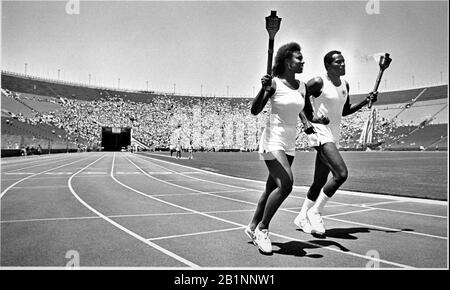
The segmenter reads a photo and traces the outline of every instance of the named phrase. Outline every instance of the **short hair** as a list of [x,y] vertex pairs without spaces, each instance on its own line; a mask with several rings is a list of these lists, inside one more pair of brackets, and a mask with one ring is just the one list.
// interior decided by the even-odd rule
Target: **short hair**
[[329,52],[324,56],[324,65],[327,70],[328,65],[330,65],[333,61],[333,55],[336,54],[341,54],[341,52],[336,50],[333,50]]
[[299,44],[294,42],[292,42],[284,45],[279,48],[275,57],[275,63],[273,66],[272,70],[272,74],[275,76],[279,76],[284,73],[285,69],[284,61],[287,59],[292,57],[294,52],[301,51],[301,48]]

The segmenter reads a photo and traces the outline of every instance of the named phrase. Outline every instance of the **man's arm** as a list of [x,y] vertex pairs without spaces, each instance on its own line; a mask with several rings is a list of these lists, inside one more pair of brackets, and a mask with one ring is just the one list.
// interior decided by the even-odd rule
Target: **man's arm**
[[323,85],[323,79],[319,77],[315,77],[307,82],[306,87],[305,103],[304,110],[304,115],[308,121],[313,121],[313,110],[312,105],[310,101],[310,96],[316,97],[320,96]]
[[368,104],[372,98],[372,102],[376,102],[377,98],[378,92],[373,93],[372,91],[364,100],[359,103],[355,105],[350,104],[349,93],[349,85],[346,81],[347,93],[347,98],[343,108],[342,116],[346,116],[354,113],[358,111],[367,104]]
[[[312,105],[310,101],[310,96],[316,98],[320,96],[322,92],[323,85],[323,81],[321,77],[316,77],[307,82],[307,91],[305,99],[304,115],[306,119],[313,123],[319,123],[327,125],[329,121],[328,117],[325,116],[315,117],[313,113],[313,109]],[[302,118],[302,116],[299,117]]]

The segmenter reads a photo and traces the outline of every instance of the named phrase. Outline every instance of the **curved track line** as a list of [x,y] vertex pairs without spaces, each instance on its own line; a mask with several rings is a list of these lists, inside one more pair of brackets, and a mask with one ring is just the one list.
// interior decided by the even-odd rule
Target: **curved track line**
[[[183,209],[208,217],[228,223],[238,226],[245,227],[246,225],[241,224],[221,218],[213,216],[191,209],[174,204],[154,197],[141,192],[126,185],[118,181],[122,185],[129,189],[149,198]],[[413,269],[414,267],[373,257],[371,257],[351,252],[343,252],[339,250],[332,248],[326,247],[322,247],[322,248],[342,254],[356,257],[371,261],[376,261],[382,263],[399,267],[404,268]],[[197,190],[175,184],[173,184],[149,175],[146,172],[127,157],[125,155],[125,158],[148,177],[167,184],[189,190],[199,192],[203,192],[198,190]],[[316,248],[320,247],[319,245],[302,240],[287,236],[271,232],[271,235],[283,238],[288,240],[300,242]]]
[[[3,171],[3,173],[10,173],[22,170],[27,170],[30,168],[38,167],[39,166],[43,166],[55,163],[62,161],[66,161],[72,158],[69,157],[67,158],[62,157],[55,160],[56,159],[46,160],[42,160],[44,161],[48,161],[50,162],[45,162],[30,166],[25,167],[17,169],[7,170],[9,171]],[[25,164],[20,164],[23,165]],[[34,164],[34,162],[32,163]]]
[[[337,194],[338,193],[342,193],[347,195],[372,198],[379,199],[388,199],[392,201],[399,202],[411,202],[447,206],[447,202],[435,200],[431,200],[425,199],[404,197],[385,195],[379,195],[366,193],[354,192],[342,190],[338,190]],[[145,158],[150,159],[153,163],[155,165],[162,168],[170,170],[178,174],[190,178],[194,178],[178,172],[174,170],[155,163],[155,161],[158,161],[181,167],[188,168],[200,171],[208,174],[220,176],[243,181],[261,183],[265,184],[264,181],[253,180],[221,174],[204,170],[175,163],[167,161],[154,158],[140,154],[137,155],[141,158]],[[366,208],[371,206],[363,206],[356,204],[350,204],[333,201],[332,200],[328,202],[331,203],[358,207],[362,207]],[[308,190],[310,187],[300,186],[294,186],[294,188],[299,189]],[[222,183],[212,181],[196,178],[196,179],[218,184],[227,185]],[[294,198],[305,199],[302,197],[294,196],[290,195],[289,197]],[[412,212],[407,212],[411,214],[417,214]],[[424,214],[417,213],[419,216]],[[241,188],[245,189],[245,187],[236,187]],[[389,211],[395,211],[394,209]]]
[[[83,205],[98,216],[114,226],[135,238],[148,245],[164,253],[190,267],[194,267],[195,268],[199,266],[159,246],[149,241],[132,231],[124,227],[101,213],[92,207],[77,195],[73,188],[71,183],[73,178],[79,173],[98,161],[104,157],[105,155],[92,162],[85,167],[79,170],[75,173],[69,178],[68,183],[69,189],[75,198]],[[111,171],[111,175],[113,171],[114,163],[115,153],[114,153],[112,166]]]
[[53,154],[54,155],[45,154],[38,157],[27,159],[27,158],[15,160],[10,160],[2,161],[0,162],[1,166],[6,166],[23,165],[23,163],[27,163],[27,162],[31,164],[37,162],[44,160],[45,161],[49,159],[51,160],[51,159],[55,160],[56,159],[62,159],[68,156],[60,156]]
[[[402,233],[422,236],[448,240],[447,237],[437,236],[429,234],[409,231],[405,232],[398,229],[381,226],[365,224],[353,221],[340,219],[338,221],[346,223],[368,226],[387,230],[398,231]],[[375,210],[383,210],[385,209],[375,207],[356,205],[358,204],[349,204],[330,201],[332,203],[343,205],[363,208],[362,211]],[[195,191],[200,193],[234,201],[255,205],[255,203],[250,202],[238,199],[227,197],[215,194],[208,193],[200,191]],[[156,163],[152,162],[152,164],[161,168],[178,173],[178,172],[174,170],[160,165]],[[280,208],[280,210],[292,213],[298,214],[298,211],[288,210],[289,209]],[[197,178],[193,178],[193,177],[181,174],[185,177],[191,179],[195,179],[200,181],[204,180]],[[324,214],[323,218],[328,218],[333,220],[337,220]],[[216,182],[213,183],[227,186],[227,184]],[[291,195],[287,198],[300,198],[302,197],[291,196]],[[416,214],[412,212],[403,212],[401,213]],[[386,210],[388,211],[397,212],[396,210]],[[345,213],[340,213],[339,215],[347,214]],[[146,157],[153,160],[155,159],[148,157]],[[177,184],[173,184],[171,185],[178,186]],[[416,215],[424,215],[418,213]],[[244,187],[238,187],[244,189]],[[352,213],[352,211],[346,213]],[[167,162],[173,164],[175,163]],[[185,187],[180,186],[181,188]],[[166,181],[160,180],[164,182]],[[158,161],[160,160],[156,159]]]
[[[448,202],[447,201],[435,200],[419,198],[406,197],[391,195],[378,194],[374,194],[362,192],[357,192],[339,189],[336,193],[340,193],[348,195],[353,195],[372,198],[376,198],[380,199],[380,197],[386,199],[398,201],[411,202],[421,203],[428,204],[434,204],[439,205],[446,206]],[[261,183],[265,184],[265,181],[254,180],[250,179],[232,176],[227,175],[205,170],[202,169],[179,164],[169,161],[153,158],[146,155],[152,155],[160,157],[166,157],[163,155],[151,153],[146,153],[144,154],[137,154],[137,155],[154,160],[186,168],[192,169],[214,175],[221,176],[233,179],[251,182]],[[294,188],[308,190],[310,186],[294,186]]]
[[31,175],[19,180],[16,182],[12,184],[3,191],[2,191],[0,195],[0,200],[6,193],[6,192],[19,183],[23,181],[33,177],[56,169],[82,161],[88,159],[88,157],[86,157],[86,158],[69,163],[46,170],[35,174]]

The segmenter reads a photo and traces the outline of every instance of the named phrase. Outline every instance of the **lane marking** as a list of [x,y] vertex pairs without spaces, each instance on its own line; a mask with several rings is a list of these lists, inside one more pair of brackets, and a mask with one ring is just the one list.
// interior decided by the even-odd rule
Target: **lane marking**
[[397,232],[416,234],[422,236],[440,239],[445,240],[447,240],[447,237],[445,237],[434,235],[424,233],[412,232],[408,231],[404,231],[400,229],[393,228],[380,226],[373,225],[357,222],[350,221],[338,219],[333,217],[326,217],[332,220],[339,221],[339,222],[355,224],[362,225],[367,227],[371,227],[378,228],[391,231],[399,231]]
[[196,195],[209,194],[213,194],[232,193],[236,193],[249,192],[254,190],[240,190],[238,191],[219,191],[205,192],[201,192],[183,193],[163,194],[159,194],[151,195],[157,197],[171,196],[175,196],[192,195]]
[[[24,167],[17,169],[10,170],[4,173],[10,173],[15,172],[26,169],[27,171],[30,168],[32,168],[40,166],[47,166],[47,165],[63,161],[65,161],[73,159],[74,158],[69,157],[67,158],[63,158],[51,161],[52,162],[41,162],[38,164],[30,166]],[[88,158],[87,156],[86,158]]]
[[59,156],[54,154],[52,155],[47,154],[44,156],[36,157],[28,159],[26,158],[22,159],[14,160],[3,161],[3,158],[0,163],[2,167],[5,167],[17,165],[24,165],[21,163],[26,163],[31,164],[38,163],[43,161],[47,161],[48,159],[57,160],[62,160],[65,158],[70,157],[72,156]]
[[[1,220],[0,223],[18,223],[35,222],[58,221],[74,220],[97,219],[102,219],[98,216],[86,216],[84,217],[76,217],[54,218],[43,218],[27,219],[5,220]],[[189,212],[185,212],[161,213],[139,214],[133,214],[111,215],[106,216],[109,218],[124,218],[145,217],[152,217],[169,216],[188,215],[192,215],[197,213]],[[249,212],[254,210],[252,209],[247,209],[245,210],[234,210],[212,211],[203,212],[203,213],[210,214],[230,213],[245,212]]]
[[[360,192],[356,192],[344,190],[338,190],[337,193],[340,193],[353,196],[359,196],[377,199],[387,199],[412,202],[428,204],[434,204],[438,205],[447,206],[447,201],[434,200],[428,199],[407,197],[395,196],[391,195],[375,194]],[[239,180],[247,182],[253,182],[261,184],[265,184],[265,181],[254,180],[245,178],[231,176],[214,172],[204,170],[197,168],[179,164],[164,160],[153,158],[146,155],[161,156],[165,157],[162,155],[151,153],[146,153],[144,154],[136,154],[139,156],[153,160],[153,164],[158,165],[154,161],[166,163],[176,166],[187,168],[191,170],[199,171],[213,175],[215,175],[227,178]],[[305,190],[309,190],[309,186],[294,186],[294,188]]]
[[224,229],[207,231],[192,233],[176,235],[166,236],[158,237],[154,238],[150,238],[147,240],[153,241],[158,240],[175,238],[191,236],[206,234],[216,233],[230,231],[246,228],[241,226],[240,226],[238,227],[228,228]]
[[[367,260],[377,261],[383,263],[399,267],[406,268],[415,268],[408,265],[392,262],[385,260],[367,256],[351,252],[343,252],[343,251],[328,247],[326,247],[302,240],[274,233],[270,233],[272,235],[288,239],[289,240],[298,241],[316,248],[321,248],[326,249],[340,253],[345,255],[349,255]],[[146,194],[128,186],[115,179],[118,183],[131,190],[137,193],[147,197],[175,207],[194,212],[207,217],[218,220],[238,226],[245,227],[246,225],[241,224],[204,213],[162,200]],[[147,176],[160,182],[170,184],[170,183],[164,181],[153,176],[149,175],[126,156],[124,157],[137,168],[143,172]],[[171,185],[183,188],[194,191],[199,192],[198,190],[192,189],[174,184]]]
[[[397,229],[384,227],[380,227],[387,229],[395,231],[399,231],[402,233],[414,235],[424,236],[429,237],[435,237],[441,239],[446,239],[447,241],[447,237],[437,236],[419,232],[406,231],[401,231]],[[243,200],[235,199],[214,194],[207,194],[212,196],[216,196],[220,198],[231,200],[238,202],[249,204],[256,205],[256,203],[248,202]],[[357,224],[361,225],[360,223],[347,220],[346,223],[355,224]],[[292,212],[298,214],[298,212],[295,212],[291,210],[287,210],[283,208],[279,209],[283,211]],[[348,204],[346,205],[352,206],[359,207],[356,205]],[[362,207],[366,209],[364,211],[367,209],[373,209],[369,207]],[[180,186],[176,184],[172,185],[177,186],[183,188],[183,186]],[[368,225],[374,227],[378,227],[380,226],[372,225]],[[155,164],[157,166],[162,167],[161,165]],[[341,214],[347,214],[347,212],[343,213],[338,213]],[[323,216],[323,218],[328,218],[327,216]],[[334,219],[331,216],[330,219]],[[374,209],[379,209],[377,208],[373,208]]]
[[46,170],[26,177],[15,182],[9,186],[3,191],[2,191],[0,195],[0,199],[13,187],[21,182],[31,178],[38,175],[60,168],[66,166],[88,159],[88,157],[86,157],[86,158],[69,163],[61,165],[57,167]]
[[[151,247],[169,256],[190,267],[197,268],[199,267],[195,264],[173,253],[158,245],[147,240],[141,236],[130,230],[104,215],[92,207],[77,195],[73,188],[71,183],[74,176],[75,176],[80,172],[89,167],[96,162],[104,157],[105,155],[103,156],[78,171],[73,175],[69,178],[68,183],[69,188],[71,192],[77,200],[87,208],[100,217],[109,223],[121,230]],[[115,156],[114,152],[112,165],[111,170],[111,177],[113,174]]]
[[359,213],[364,212],[377,210],[375,209],[369,208],[371,209],[365,209],[352,211],[339,213],[326,215],[321,216],[324,218],[328,218],[336,216],[351,214],[355,213]]
[[[415,212],[404,211],[391,209],[387,209],[375,207],[373,207],[375,209],[389,211],[399,213],[404,213],[414,215],[433,217],[443,218],[445,219],[448,217],[444,216],[440,216]],[[366,205],[344,203],[330,200],[329,203],[333,203],[337,205],[341,205],[357,207],[368,208],[373,208],[371,207]],[[381,204],[397,202],[405,202],[406,201],[402,199],[398,200],[398,199],[390,201],[386,201],[374,203],[372,204]],[[302,197],[293,195],[289,195],[288,198],[294,198],[305,199],[305,197]],[[152,162],[155,165],[162,168],[171,170],[173,169],[166,168],[156,163]],[[202,179],[190,177],[191,176],[185,176],[185,177],[194,179],[199,180],[201,181]],[[221,183],[217,182],[213,182],[220,185],[224,185],[228,186],[228,185]],[[409,232],[412,234],[419,234],[416,232]],[[154,160],[154,158],[148,157],[146,158]],[[179,165],[170,162],[166,162],[175,165]],[[384,195],[383,197],[379,197],[376,199],[383,199]],[[157,161],[161,161],[162,160],[156,159]],[[180,166],[185,167],[184,165],[180,165]],[[340,192],[338,189],[338,193]],[[244,187],[240,187],[243,188],[244,190]]]
[[7,175],[27,175],[34,174],[34,172],[16,172],[18,173],[10,172],[2,172],[2,174]]
[[60,186],[54,185],[52,186],[17,186],[12,189],[16,189],[33,190],[38,189],[54,189],[63,188],[67,188],[67,186]]

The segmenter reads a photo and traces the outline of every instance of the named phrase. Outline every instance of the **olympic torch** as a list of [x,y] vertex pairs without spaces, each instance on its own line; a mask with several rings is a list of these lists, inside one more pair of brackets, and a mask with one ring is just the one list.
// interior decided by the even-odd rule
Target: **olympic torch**
[[[377,92],[384,70],[386,70],[389,66],[392,60],[389,53],[385,53],[385,55],[380,57],[379,65],[380,69],[377,77],[373,91],[373,93]],[[371,108],[372,104],[372,100],[370,100],[368,106],[369,110]]]
[[277,11],[271,11],[271,12],[270,16],[266,17],[266,28],[269,34],[268,58],[267,67],[267,74],[271,74],[273,53],[274,43],[275,36],[279,29],[281,21],[281,18],[277,17],[276,12]]

